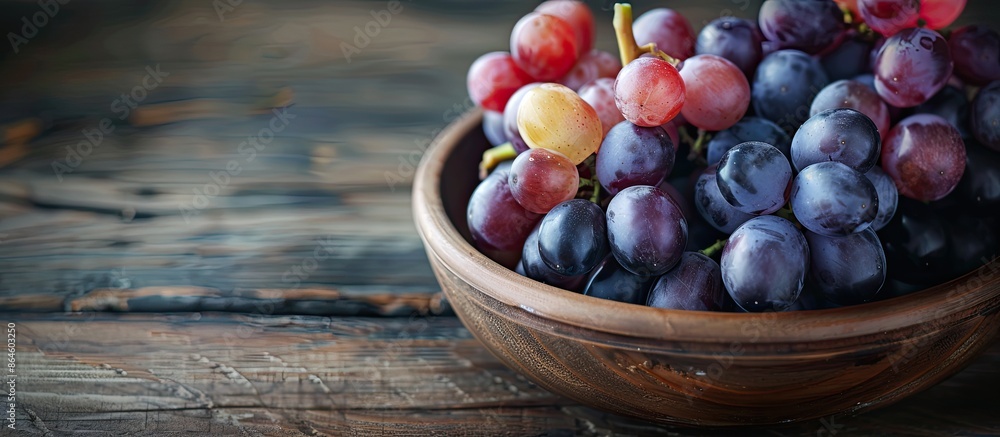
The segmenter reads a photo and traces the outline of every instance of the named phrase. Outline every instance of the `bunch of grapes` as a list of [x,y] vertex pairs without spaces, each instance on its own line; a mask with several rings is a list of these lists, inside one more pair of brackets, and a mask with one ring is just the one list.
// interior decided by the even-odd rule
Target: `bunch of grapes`
[[467,205],[468,223],[475,246],[492,259],[536,281],[601,298],[662,308],[751,312],[817,309],[857,304],[904,294],[965,274],[994,259],[1000,239],[1000,34],[984,26],[970,26],[943,32],[963,11],[965,0],[765,0],[756,22],[732,17],[716,19],[697,33],[682,15],[667,8],[654,9],[633,20],[630,4],[616,4],[614,18],[618,55],[595,49],[594,16],[585,4],[571,0],[549,0],[517,22],[510,37],[511,51],[485,54],[473,63],[468,74],[469,95],[485,109],[484,131],[495,147],[484,152],[481,181]]

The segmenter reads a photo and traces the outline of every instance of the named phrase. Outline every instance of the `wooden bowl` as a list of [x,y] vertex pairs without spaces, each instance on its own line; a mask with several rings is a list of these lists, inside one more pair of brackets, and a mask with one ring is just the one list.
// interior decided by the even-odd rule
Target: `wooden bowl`
[[452,124],[426,153],[415,177],[413,196],[415,220],[434,271],[455,311],[469,330],[506,365],[549,390],[595,408],[661,423],[708,426],[785,423],[823,417],[838,413],[857,413],[889,405],[935,384],[953,374],[991,344],[1000,330],[1000,263],[994,262],[954,281],[913,294],[859,306],[819,311],[748,314],[665,310],[598,299],[544,285],[510,271],[478,252],[469,242],[465,213],[468,198],[477,184],[477,164],[487,143],[481,131],[481,113],[475,110]]

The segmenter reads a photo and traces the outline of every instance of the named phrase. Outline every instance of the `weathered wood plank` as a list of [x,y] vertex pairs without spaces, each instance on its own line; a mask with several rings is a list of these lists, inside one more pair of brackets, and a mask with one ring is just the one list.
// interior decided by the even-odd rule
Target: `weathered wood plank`
[[[238,435],[646,435],[658,432],[673,435],[730,435],[724,432],[661,427],[602,413],[547,393],[501,365],[452,317],[378,319],[302,317],[262,317],[195,313],[160,315],[90,313],[86,314],[17,316],[18,342],[18,424],[32,435],[62,435],[71,431],[118,432],[134,435],[156,435],[170,431]],[[922,394],[885,409],[855,417],[832,417],[775,429],[742,430],[739,435],[993,435],[1000,434],[1000,403],[994,393],[1000,382],[1000,347],[999,343],[961,373]]]

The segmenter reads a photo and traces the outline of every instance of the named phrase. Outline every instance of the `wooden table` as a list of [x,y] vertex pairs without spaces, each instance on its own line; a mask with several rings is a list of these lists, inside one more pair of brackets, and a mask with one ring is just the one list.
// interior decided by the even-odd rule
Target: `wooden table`
[[[506,49],[509,28],[533,3],[479,5],[443,1],[408,2],[364,45],[354,34],[389,5],[385,2],[174,1],[151,4],[111,0],[63,4],[27,42],[0,54],[0,327],[14,322],[17,334],[17,434],[0,427],[0,435],[61,435],[88,432],[95,435],[307,435],[456,434],[493,435],[722,434],[726,432],[661,427],[599,412],[546,392],[499,364],[452,315],[433,277],[411,220],[409,194],[413,166],[437,131],[471,107],[464,86],[465,68],[481,52]],[[932,389],[889,408],[856,417],[831,417],[781,428],[742,430],[738,435],[1000,435],[1000,343],[964,371]],[[726,12],[752,18],[759,3],[715,0],[680,7],[696,26]],[[33,1],[0,5],[0,30],[21,30],[21,18],[40,11]],[[613,51],[609,15],[595,0],[601,47]],[[962,18],[997,24],[997,10],[978,3]],[[357,45],[348,63],[343,44]]]

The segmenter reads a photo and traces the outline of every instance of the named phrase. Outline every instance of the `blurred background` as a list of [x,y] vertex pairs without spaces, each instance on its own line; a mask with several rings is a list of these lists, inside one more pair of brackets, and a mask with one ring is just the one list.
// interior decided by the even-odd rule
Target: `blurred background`
[[[447,312],[411,219],[410,192],[413,171],[427,145],[442,128],[473,107],[465,87],[466,69],[477,56],[492,50],[509,50],[509,33],[517,19],[540,2],[408,1],[352,1],[182,0],[151,2],[30,0],[0,2],[0,28],[6,39],[0,46],[0,311],[121,310],[139,311],[252,310],[251,303],[270,299],[278,313],[391,315]],[[729,15],[755,19],[761,1],[748,0],[634,1],[636,16],[656,6],[680,10],[697,30],[714,18]],[[589,1],[599,25],[597,47],[616,53],[609,2]],[[994,2],[971,0],[956,26],[978,22],[995,26],[1000,16]]]

